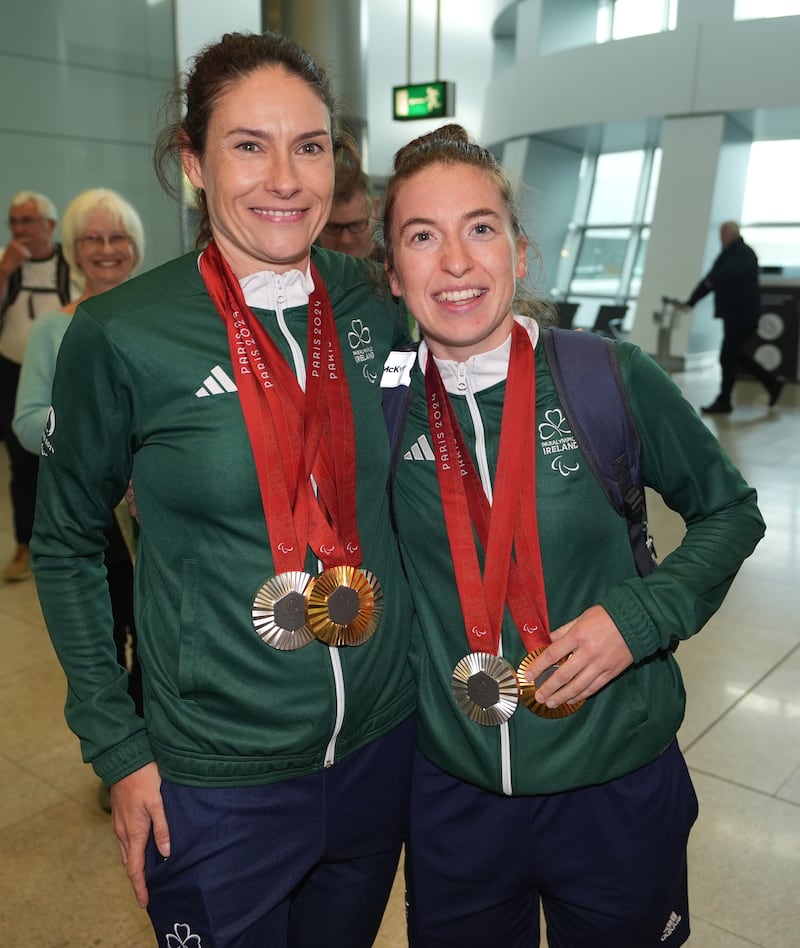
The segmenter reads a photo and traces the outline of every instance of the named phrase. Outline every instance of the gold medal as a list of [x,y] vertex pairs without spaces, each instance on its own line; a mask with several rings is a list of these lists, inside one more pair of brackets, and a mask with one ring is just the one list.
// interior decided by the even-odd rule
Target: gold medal
[[522,661],[517,671],[517,675],[520,691],[520,696],[523,703],[531,712],[540,717],[548,719],[554,719],[566,717],[576,712],[586,702],[582,700],[572,704],[566,703],[556,708],[550,708],[536,701],[535,693],[538,689],[556,669],[562,665],[569,657],[556,664],[549,667],[533,683],[525,678],[525,672],[539,655],[546,649],[544,647],[529,652]]
[[489,726],[497,726],[508,720],[515,712],[519,698],[519,684],[513,668],[506,660],[492,654],[481,652],[473,652],[462,658],[453,670],[451,687],[457,703],[464,714],[476,723]]
[[307,594],[309,626],[315,637],[331,646],[361,645],[373,635],[379,624],[383,608],[383,593],[379,582],[373,573],[361,568],[349,566],[337,566],[328,569],[315,578]]
[[253,602],[252,619],[256,632],[265,643],[279,650],[294,650],[303,647],[316,638],[308,625],[307,591],[314,578],[306,572],[285,572],[273,576],[260,587]]

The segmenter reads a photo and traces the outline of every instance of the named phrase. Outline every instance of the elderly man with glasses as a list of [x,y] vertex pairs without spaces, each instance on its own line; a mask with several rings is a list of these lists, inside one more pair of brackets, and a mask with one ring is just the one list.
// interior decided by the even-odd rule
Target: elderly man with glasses
[[340,175],[337,168],[337,181],[332,208],[327,222],[318,239],[318,243],[325,248],[358,257],[382,259],[382,255],[376,247],[374,227],[378,201],[372,194],[367,175],[362,171],[356,172],[354,182],[347,180],[340,184]]
[[20,369],[33,320],[39,315],[54,310],[78,295],[80,289],[71,283],[69,268],[54,237],[57,220],[56,208],[50,199],[36,192],[24,191],[15,195],[10,202],[8,223],[12,238],[0,253],[0,432],[9,454],[11,477],[11,499],[16,547],[11,560],[2,571],[4,581],[22,580],[30,576],[28,545],[32,531],[38,464],[38,457],[27,452],[18,442],[11,428]]

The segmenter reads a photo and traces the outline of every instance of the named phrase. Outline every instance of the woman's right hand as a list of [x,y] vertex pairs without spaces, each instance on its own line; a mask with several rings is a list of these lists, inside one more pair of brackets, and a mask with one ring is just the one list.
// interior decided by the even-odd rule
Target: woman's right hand
[[146,908],[149,898],[144,874],[145,849],[152,829],[157,849],[164,858],[168,858],[170,854],[169,832],[161,796],[161,779],[156,763],[151,762],[111,786],[112,824],[118,843],[122,862],[125,867],[139,905]]

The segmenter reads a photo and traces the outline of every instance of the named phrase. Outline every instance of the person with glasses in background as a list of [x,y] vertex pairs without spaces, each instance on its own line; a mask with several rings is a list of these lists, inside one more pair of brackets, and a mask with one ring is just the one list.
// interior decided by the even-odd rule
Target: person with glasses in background
[[[137,211],[115,191],[95,187],[81,193],[69,203],[62,221],[63,254],[71,271],[85,279],[83,291],[78,299],[38,318],[31,329],[19,379],[15,412],[12,424],[14,433],[24,448],[36,456],[50,453],[53,416],[50,410],[53,381],[59,349],[77,306],[92,297],[118,286],[129,278],[141,265],[145,246],[143,226]],[[128,671],[128,693],[133,700],[137,715],[142,716],[142,684],[137,652],[133,604],[133,530],[129,506],[121,499],[106,535],[108,543],[104,556],[112,611],[117,663]],[[109,786],[102,781],[98,793],[99,804],[107,812],[111,811]]]
[[21,446],[11,428],[19,376],[29,333],[37,316],[50,311],[76,297],[81,290],[71,281],[69,265],[54,238],[58,215],[51,199],[34,191],[20,191],[10,201],[8,223],[12,238],[0,254],[0,436],[5,442],[10,462],[12,507],[16,548],[10,561],[2,571],[4,581],[18,581],[30,577],[29,544],[33,523],[38,465],[38,455],[32,455]]
[[330,214],[317,242],[326,249],[342,252],[353,256],[383,260],[382,250],[376,242],[374,225],[377,212],[378,199],[372,193],[368,177],[363,170],[355,141],[343,134],[336,158],[333,204]]

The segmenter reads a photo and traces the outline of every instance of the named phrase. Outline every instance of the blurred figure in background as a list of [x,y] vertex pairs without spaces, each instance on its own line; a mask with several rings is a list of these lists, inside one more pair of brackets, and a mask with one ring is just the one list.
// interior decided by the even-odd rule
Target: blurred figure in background
[[[97,188],[82,192],[67,206],[62,223],[63,253],[71,271],[84,277],[84,289],[79,299],[64,305],[60,310],[39,316],[31,330],[20,375],[13,425],[14,432],[23,447],[36,456],[52,451],[49,435],[53,420],[50,411],[52,388],[59,348],[77,306],[85,300],[115,287],[129,278],[141,264],[144,251],[143,227],[137,211],[118,194],[108,189]],[[133,700],[138,715],[142,715],[142,684],[137,654],[133,602],[132,522],[128,506],[122,502],[107,534],[105,561],[112,610],[117,662],[129,672],[128,692]],[[99,794],[100,807],[110,813],[110,793],[106,784],[102,782]]]
[[13,557],[3,570],[3,580],[18,581],[29,577],[29,542],[32,530],[39,454],[32,455],[20,445],[11,427],[20,370],[28,337],[36,317],[66,303],[79,293],[79,288],[71,283],[69,265],[54,238],[58,215],[53,202],[42,193],[23,191],[16,194],[10,201],[8,223],[12,238],[0,256],[0,436],[5,441],[10,461],[12,506],[16,547]]
[[327,249],[342,252],[353,256],[383,260],[382,254],[375,240],[375,223],[378,201],[372,192],[368,177],[361,167],[361,161],[355,142],[347,136],[342,136],[340,149],[336,156],[334,197],[331,212],[318,240],[319,245]]
[[700,282],[682,308],[689,309],[710,293],[714,294],[715,318],[723,319],[724,333],[719,359],[722,371],[720,391],[714,402],[701,409],[706,414],[726,414],[732,411],[732,392],[739,370],[743,369],[757,378],[768,392],[768,403],[771,407],[778,401],[783,385],[783,381],[762,366],[744,349],[757,328],[760,315],[760,301],[758,259],[752,248],[743,241],[736,221],[725,221],[720,228],[721,251],[707,275]]

